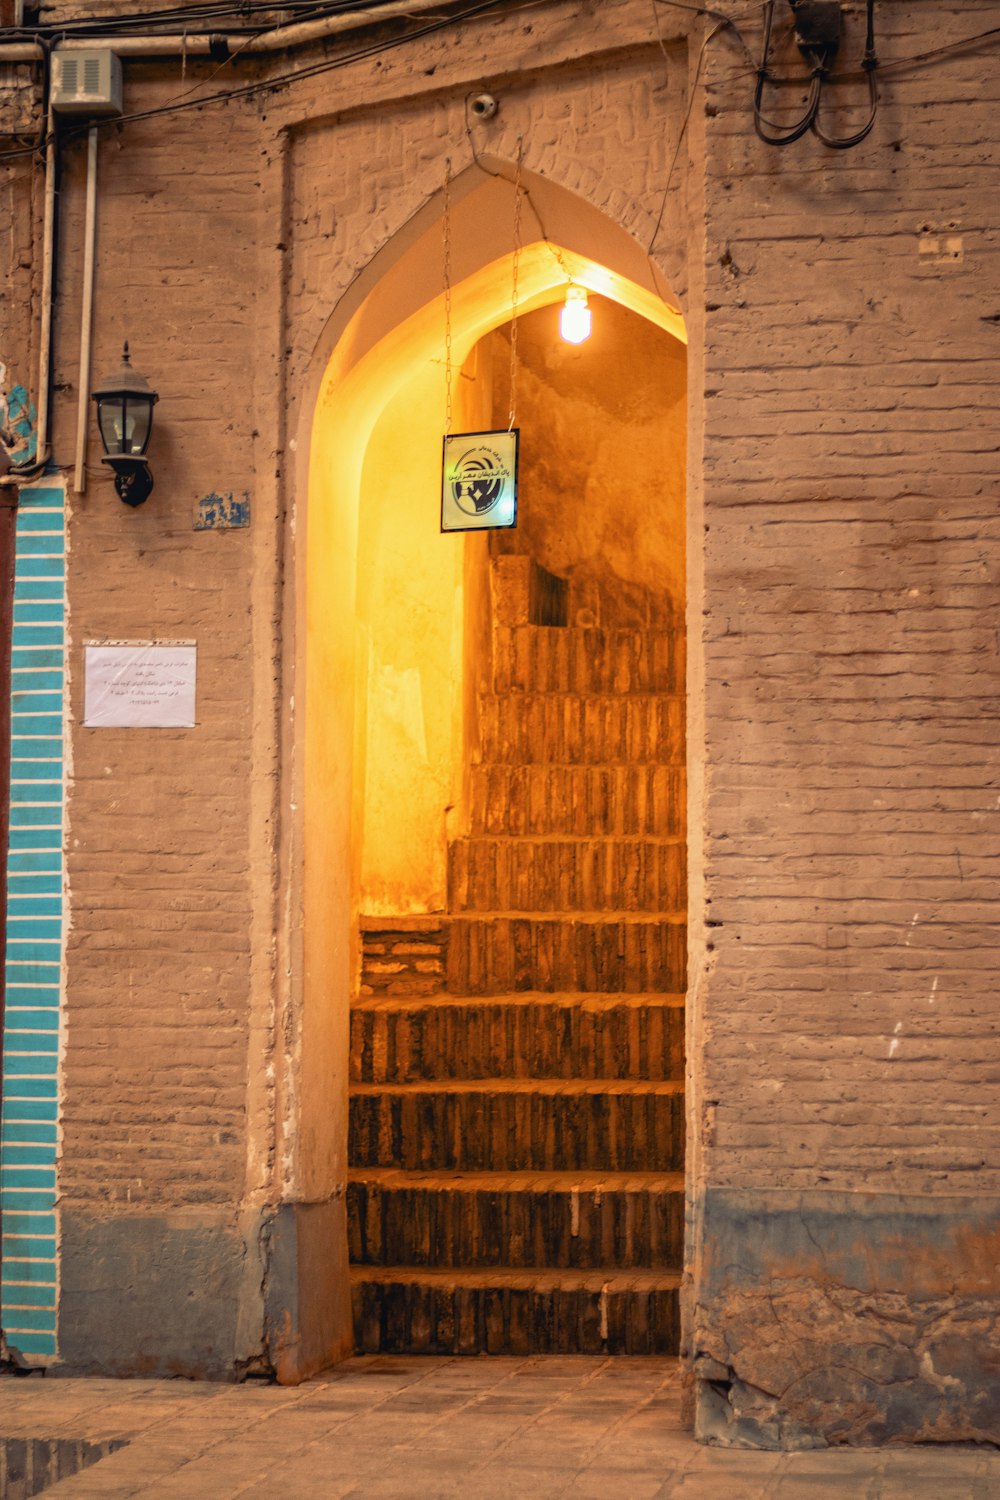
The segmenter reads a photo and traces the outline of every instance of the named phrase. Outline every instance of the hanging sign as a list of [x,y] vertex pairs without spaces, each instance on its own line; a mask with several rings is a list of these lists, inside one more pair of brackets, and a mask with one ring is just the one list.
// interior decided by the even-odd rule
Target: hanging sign
[[519,430],[500,431],[447,435],[443,443],[441,528],[443,532],[509,528],[516,526]]

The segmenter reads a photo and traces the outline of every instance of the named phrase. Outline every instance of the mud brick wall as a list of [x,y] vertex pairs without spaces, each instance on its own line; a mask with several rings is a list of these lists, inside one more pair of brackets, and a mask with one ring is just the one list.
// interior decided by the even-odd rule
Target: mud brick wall
[[[879,1441],[899,1432],[940,1441],[996,1437],[998,1307],[984,1270],[1000,1229],[1000,1102],[994,993],[1000,946],[997,897],[997,643],[1000,542],[995,441],[982,435],[983,412],[997,403],[1000,246],[989,203],[998,131],[991,61],[973,48],[940,55],[918,68],[892,65],[997,24],[995,5],[877,6],[882,105],[871,137],[854,151],[828,151],[812,136],[781,150],[754,138],[739,48],[709,47],[706,95],[696,128],[704,164],[703,527],[691,543],[704,557],[698,653],[703,691],[692,700],[692,765],[704,755],[703,856],[693,899],[710,923],[693,975],[691,1035],[702,1040],[694,1170],[705,1191],[696,1230],[693,1348],[704,1356],[704,1430],[789,1441]],[[864,119],[864,84],[856,77],[825,92],[826,129],[844,134]],[[856,68],[864,46],[862,7],[846,7],[843,63]],[[801,64],[793,45],[775,50],[774,69],[795,75]],[[768,111],[794,110],[788,90],[768,92]]]
[[[662,16],[663,56],[646,0],[553,4],[501,16],[258,99],[102,132],[95,372],[113,367],[124,336],[161,394],[151,454],[157,488],[146,509],[128,513],[97,478],[69,506],[68,900],[60,1169],[63,1355],[71,1367],[229,1376],[267,1354],[263,1310],[283,1262],[270,1235],[288,1205],[309,1198],[295,1130],[301,950],[285,768],[295,753],[288,655],[294,651],[286,543],[301,515],[292,451],[317,340],[345,289],[442,186],[445,156],[466,148],[465,94],[487,84],[503,98],[487,147],[565,186],[649,245],[666,188],[656,259],[683,300],[690,338],[688,729],[690,871],[688,1351],[700,1376],[699,1430],[724,1440],[776,1442],[997,1439],[995,1248],[1000,1229],[1000,1083],[996,1074],[998,517],[996,455],[1000,249],[993,208],[998,117],[992,55],[964,46],[916,67],[897,64],[996,25],[995,3],[878,5],[881,114],[867,142],[831,153],[810,136],[780,152],[753,136],[749,99],[760,24],[729,0],[752,56],[730,30],[706,42],[700,21]],[[153,635],[199,639],[199,735],[93,733],[80,727],[83,640]],[[28,385],[36,368],[41,197],[36,163],[12,163],[0,209],[8,321],[0,357]],[[64,147],[56,350],[55,458],[71,466],[77,389],[84,147]],[[180,88],[174,64],[146,62],[126,67],[126,108],[168,102]],[[249,529],[194,531],[200,498],[249,492]],[[829,128],[851,129],[864,104],[858,78],[830,103]],[[861,57],[861,9],[846,7],[845,59]],[[774,66],[805,79],[791,44]],[[240,60],[240,82],[266,66]],[[80,13],[50,0],[45,15]]]

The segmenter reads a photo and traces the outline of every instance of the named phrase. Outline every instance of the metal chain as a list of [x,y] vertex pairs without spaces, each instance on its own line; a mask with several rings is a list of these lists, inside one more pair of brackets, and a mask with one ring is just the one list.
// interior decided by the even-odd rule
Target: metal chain
[[451,158],[446,159],[443,228],[443,269],[445,316],[445,435],[450,437],[452,426],[452,319],[451,296]]
[[518,303],[518,284],[521,243],[521,230],[520,226],[522,198],[521,180],[523,156],[523,139],[519,136],[515,178],[512,277],[511,365],[510,370],[510,402],[508,431],[513,430],[516,412],[517,375]]

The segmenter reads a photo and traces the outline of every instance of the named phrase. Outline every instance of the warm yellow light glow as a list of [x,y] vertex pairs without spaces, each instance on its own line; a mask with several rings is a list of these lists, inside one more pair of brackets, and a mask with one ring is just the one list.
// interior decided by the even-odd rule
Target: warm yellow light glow
[[561,311],[560,324],[561,336],[565,341],[575,344],[583,343],[590,335],[592,326],[592,314],[588,304],[586,291],[583,287],[572,285],[567,290],[565,303]]

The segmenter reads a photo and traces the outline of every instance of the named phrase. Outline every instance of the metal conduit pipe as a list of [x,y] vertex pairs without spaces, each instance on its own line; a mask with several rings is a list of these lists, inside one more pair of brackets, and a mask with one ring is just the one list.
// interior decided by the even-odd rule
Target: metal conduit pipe
[[57,147],[55,118],[50,104],[48,110],[45,167],[42,263],[42,279],[38,387],[37,398],[36,455],[34,467],[44,465],[49,455],[49,419],[51,374],[54,253],[56,203],[56,157]]
[[75,492],[80,494],[85,492],[87,483],[86,470],[88,423],[90,389],[93,300],[94,295],[97,204],[98,130],[92,126],[88,133],[88,146],[84,246],[84,255],[79,368]]
[[[223,41],[241,55],[274,52],[321,40],[368,25],[440,8],[441,0],[390,0],[385,4],[368,9],[342,12],[334,16],[273,29],[248,38],[246,31],[193,36],[175,35],[71,37],[53,41],[53,50],[60,52],[107,48],[120,57],[206,56]],[[42,61],[46,53],[41,45],[30,41],[0,43],[0,63]]]

